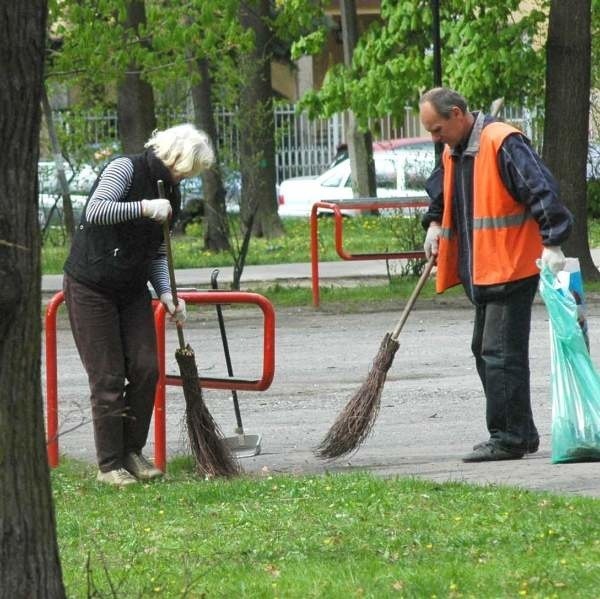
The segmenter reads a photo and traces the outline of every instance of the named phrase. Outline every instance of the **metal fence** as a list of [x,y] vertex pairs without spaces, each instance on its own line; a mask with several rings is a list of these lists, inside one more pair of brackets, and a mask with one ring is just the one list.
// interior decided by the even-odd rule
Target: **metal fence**
[[[327,119],[310,120],[306,114],[298,112],[293,104],[277,103],[274,109],[276,152],[275,160],[277,183],[291,177],[317,175],[324,171],[331,162],[339,145],[346,142],[346,120],[343,114],[336,114]],[[98,114],[75,115],[68,112],[56,111],[55,122],[66,134],[75,133],[92,147],[99,149],[119,147],[117,113],[108,111]],[[217,107],[215,113],[217,132],[216,145],[223,160],[232,170],[237,170],[239,162],[239,140],[235,112],[223,107]],[[418,115],[412,108],[407,106],[401,119],[390,117],[369,120],[369,129],[376,140],[423,136]],[[537,129],[535,115],[524,109],[505,107],[502,112],[503,118],[521,129],[531,139],[536,147],[541,147],[541,134]],[[169,126],[176,123],[192,120],[194,116],[184,113],[160,114],[161,126]]]
[[[346,124],[342,114],[337,114],[327,119],[310,120],[306,114],[297,112],[293,104],[277,104],[274,109],[276,152],[275,158],[277,182],[291,177],[313,175],[323,172],[336,154],[338,146],[346,141]],[[119,147],[117,113],[108,111],[100,114],[74,115],[66,111],[56,111],[55,116],[56,126],[62,129],[66,134],[75,133],[93,148],[101,149]],[[216,143],[220,156],[235,170],[239,161],[239,143],[235,112],[219,106],[215,112],[217,135]],[[418,116],[408,107],[400,123],[391,116],[369,121],[369,127],[375,139],[389,139],[421,135]],[[172,113],[160,117],[164,126],[192,119],[192,115]]]

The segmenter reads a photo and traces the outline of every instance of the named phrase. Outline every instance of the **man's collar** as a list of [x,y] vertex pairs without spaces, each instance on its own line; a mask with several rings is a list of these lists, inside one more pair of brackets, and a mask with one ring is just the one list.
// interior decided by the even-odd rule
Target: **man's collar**
[[[483,128],[485,116],[483,112],[480,111],[472,113],[475,119],[466,143],[466,147],[462,144],[451,151],[452,156],[464,155],[474,156],[479,152],[481,132]],[[464,150],[460,150],[464,147]]]

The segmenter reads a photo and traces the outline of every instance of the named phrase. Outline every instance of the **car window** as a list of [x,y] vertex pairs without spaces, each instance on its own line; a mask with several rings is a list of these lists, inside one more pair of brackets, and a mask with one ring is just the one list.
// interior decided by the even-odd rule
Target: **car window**
[[397,172],[395,162],[390,159],[376,159],[375,162],[376,187],[386,189],[397,189]]
[[338,187],[347,186],[346,184],[349,179],[349,172],[348,168],[349,162],[350,161],[346,160],[321,175],[320,180],[320,185],[326,187]]

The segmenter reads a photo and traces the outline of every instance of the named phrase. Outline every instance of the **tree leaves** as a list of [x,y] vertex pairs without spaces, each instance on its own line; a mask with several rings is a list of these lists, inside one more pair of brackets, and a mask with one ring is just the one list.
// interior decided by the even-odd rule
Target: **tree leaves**
[[[449,0],[441,4],[441,30],[443,83],[462,91],[476,106],[484,106],[502,94],[507,101],[532,107],[542,99],[544,55],[541,46],[533,44],[546,17],[539,9],[517,18],[518,0],[490,0],[484,4],[472,1]],[[364,124],[368,118],[390,114],[402,116],[406,104],[415,104],[421,92],[433,85],[432,62],[432,16],[430,2],[422,0],[405,0],[401,2],[383,0],[381,10],[383,23],[375,23],[360,37],[350,68],[336,67],[329,72],[322,89],[303,98],[301,105],[312,113],[326,116],[343,109],[352,109]]]

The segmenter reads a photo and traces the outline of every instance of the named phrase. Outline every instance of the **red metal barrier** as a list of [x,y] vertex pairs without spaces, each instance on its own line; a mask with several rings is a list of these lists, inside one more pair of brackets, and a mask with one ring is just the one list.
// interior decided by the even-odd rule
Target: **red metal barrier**
[[[263,314],[263,356],[262,373],[260,379],[223,378],[203,377],[199,379],[199,385],[203,388],[260,391],[266,390],[272,382],[274,376],[275,360],[275,316],[272,304],[264,297],[256,293],[229,291],[185,291],[177,294],[189,304],[253,304],[258,306]],[[52,468],[58,466],[59,460],[58,427],[58,395],[56,317],[57,311],[64,300],[64,294],[60,292],[53,296],[47,306],[45,320],[46,395],[47,425],[47,451],[49,464]],[[155,465],[165,471],[166,463],[166,409],[165,394],[167,385],[182,385],[181,376],[167,375],[165,367],[165,310],[160,302],[155,301],[154,316],[157,339],[157,351],[159,374],[155,395],[154,415],[155,429]]]
[[320,303],[319,278],[318,237],[318,222],[319,210],[333,211],[334,223],[334,234],[336,251],[341,259],[350,261],[384,259],[407,259],[424,257],[424,251],[410,251],[352,254],[345,251],[343,247],[343,226],[344,218],[342,210],[346,209],[370,211],[389,208],[406,208],[427,207],[430,199],[426,196],[416,196],[409,198],[395,198],[340,200],[319,201],[314,203],[311,210],[310,223],[311,271],[313,306],[318,307]]
[[[205,291],[203,292],[179,292],[177,296],[182,298],[189,304],[254,304],[260,307],[264,315],[263,349],[263,368],[261,378],[252,380],[233,377],[229,378],[199,377],[200,388],[247,390],[254,391],[263,391],[269,387],[273,379],[274,373],[275,331],[275,317],[272,304],[264,297],[256,293],[228,291]],[[159,377],[156,388],[154,414],[155,420],[154,436],[155,446],[155,463],[157,467],[164,471],[166,466],[166,385],[182,385],[182,377],[175,375],[167,375],[165,369],[165,322],[166,312],[163,305],[159,303],[155,309],[155,323],[157,334],[157,345],[159,365]]]
[[59,307],[64,300],[64,296],[63,292],[59,292],[51,298],[46,310],[45,323],[45,345],[46,367],[46,399],[47,421],[47,450],[49,463],[51,467],[56,467],[59,462],[58,433],[58,412],[57,389],[57,354],[56,331],[56,314]]

